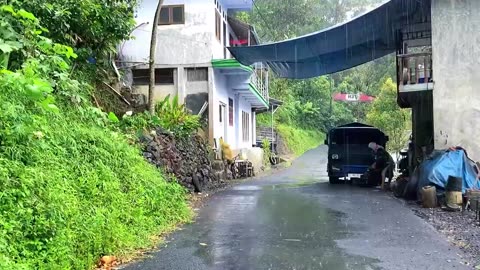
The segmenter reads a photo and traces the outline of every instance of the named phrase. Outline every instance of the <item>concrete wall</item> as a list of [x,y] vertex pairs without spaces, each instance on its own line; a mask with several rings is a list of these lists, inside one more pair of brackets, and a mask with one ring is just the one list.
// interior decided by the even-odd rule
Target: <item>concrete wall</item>
[[[154,100],[157,101],[163,100],[166,96],[170,94],[171,98],[172,97],[178,93],[178,77],[179,75],[178,70],[174,70],[173,75],[174,80],[174,84],[159,85],[155,85],[154,92]],[[139,93],[145,95],[147,101],[148,99],[148,90],[149,86],[147,85],[134,85],[133,84],[132,89],[135,93]]]
[[[224,59],[224,45],[216,38],[215,31],[215,13],[216,7],[213,0],[165,0],[163,5],[174,5],[183,4],[185,12],[185,24],[169,25],[162,25],[158,26],[157,50],[156,65],[160,67],[180,65],[203,64],[209,63],[213,59]],[[120,53],[123,61],[144,63],[148,63],[150,40],[154,15],[158,0],[142,0],[136,12],[136,22],[138,27],[134,30],[132,34],[135,38],[126,42],[120,46]],[[223,28],[223,22],[226,21],[226,10],[222,10],[222,38],[224,37]],[[227,46],[229,46],[229,34],[234,35],[227,23]],[[227,58],[231,57],[227,50]]]
[[434,126],[435,148],[439,149],[459,145],[465,148],[473,159],[480,160],[480,128],[477,126],[480,120],[480,30],[480,0],[432,0],[432,32],[433,70],[435,83],[433,93],[434,115]]

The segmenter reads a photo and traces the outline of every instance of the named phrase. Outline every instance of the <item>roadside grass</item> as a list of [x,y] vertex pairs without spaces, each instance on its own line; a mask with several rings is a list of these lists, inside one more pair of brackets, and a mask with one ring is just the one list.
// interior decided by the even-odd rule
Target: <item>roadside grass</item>
[[314,130],[307,130],[283,124],[278,124],[276,128],[278,132],[284,141],[288,149],[297,157],[309,150],[317,147],[323,143],[325,136],[322,132]]
[[[14,125],[14,115],[35,118],[35,121],[21,121],[26,130],[8,138],[15,141],[11,144],[4,140],[0,150],[0,255],[0,269],[91,269],[101,255],[125,256],[139,249],[150,247],[159,240],[156,236],[172,230],[177,224],[189,221],[192,215],[186,200],[186,191],[178,183],[166,181],[160,171],[145,161],[136,147],[128,144],[124,136],[107,128],[99,127],[63,113],[57,115],[33,114],[29,109],[18,111],[12,108],[26,108],[21,100],[14,99],[4,91],[0,96],[3,100],[2,111],[9,112],[0,117],[4,125]],[[5,129],[0,134],[2,138],[8,137]]]

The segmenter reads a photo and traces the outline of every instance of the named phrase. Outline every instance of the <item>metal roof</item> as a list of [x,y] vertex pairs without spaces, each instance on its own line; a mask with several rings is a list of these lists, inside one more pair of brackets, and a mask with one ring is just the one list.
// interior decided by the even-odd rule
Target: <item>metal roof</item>
[[423,22],[430,15],[430,0],[390,0],[376,8],[345,23],[335,26],[304,36],[284,41],[261,45],[245,47],[228,47],[236,59],[245,65],[250,65],[256,62],[265,62],[280,77],[300,79],[319,76],[345,70],[395,52],[398,47],[399,33],[402,27]]

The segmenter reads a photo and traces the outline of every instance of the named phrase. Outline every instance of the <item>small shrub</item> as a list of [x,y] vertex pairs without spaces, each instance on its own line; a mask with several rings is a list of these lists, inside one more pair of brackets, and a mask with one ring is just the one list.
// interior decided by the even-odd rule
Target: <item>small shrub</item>
[[184,104],[179,104],[178,95],[176,95],[171,99],[169,94],[163,101],[157,103],[155,107],[155,116],[153,119],[154,123],[158,121],[158,124],[163,128],[172,132],[177,135],[182,137],[190,135],[198,130],[201,126],[199,117],[197,115],[193,115],[187,112],[186,108]]
[[120,124],[121,129],[129,134],[136,133],[141,133],[157,127],[160,127],[170,132],[179,137],[187,137],[197,131],[201,126],[200,118],[196,115],[193,115],[187,112],[185,105],[178,103],[178,96],[175,96],[171,99],[169,94],[165,99],[157,103],[155,107],[155,115],[151,115],[149,112],[140,113],[130,116],[124,116]]
[[272,156],[271,144],[269,140],[265,138],[262,141],[262,148],[264,152],[263,161],[263,162],[265,166],[269,166],[270,164],[270,159]]

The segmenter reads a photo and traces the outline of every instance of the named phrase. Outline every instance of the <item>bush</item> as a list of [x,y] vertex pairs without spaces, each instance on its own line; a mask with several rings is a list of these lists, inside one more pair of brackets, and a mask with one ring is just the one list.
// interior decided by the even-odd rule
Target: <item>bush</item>
[[7,1],[3,0],[0,3],[11,3],[18,9],[24,9],[31,12],[41,21],[43,26],[50,30],[45,34],[55,42],[65,44],[76,48],[77,53],[79,53],[82,61],[91,56],[95,57],[97,61],[103,61],[108,62],[109,54],[116,53],[117,47],[120,42],[129,38],[132,28],[136,25],[133,18],[134,10],[138,2],[135,0],[118,0],[114,1],[106,0],[84,0],[80,1],[72,0],[11,0]]
[[265,138],[262,141],[262,148],[264,152],[263,159],[263,163],[265,166],[269,166],[270,164],[270,158],[272,157],[271,144],[269,140]]
[[168,130],[181,137],[189,136],[198,130],[201,126],[199,116],[188,113],[184,104],[179,104],[178,95],[175,95],[170,101],[170,94],[162,101],[157,103],[155,107],[155,116],[154,121],[158,121],[158,124],[163,128]]
[[156,103],[155,116],[147,112],[136,114],[132,116],[124,116],[120,124],[120,127],[129,134],[134,133],[141,133],[154,128],[160,127],[172,133],[177,137],[184,138],[194,134],[201,126],[200,119],[197,115],[193,115],[187,112],[185,105],[178,103],[178,95],[171,99],[169,94],[164,100]]

